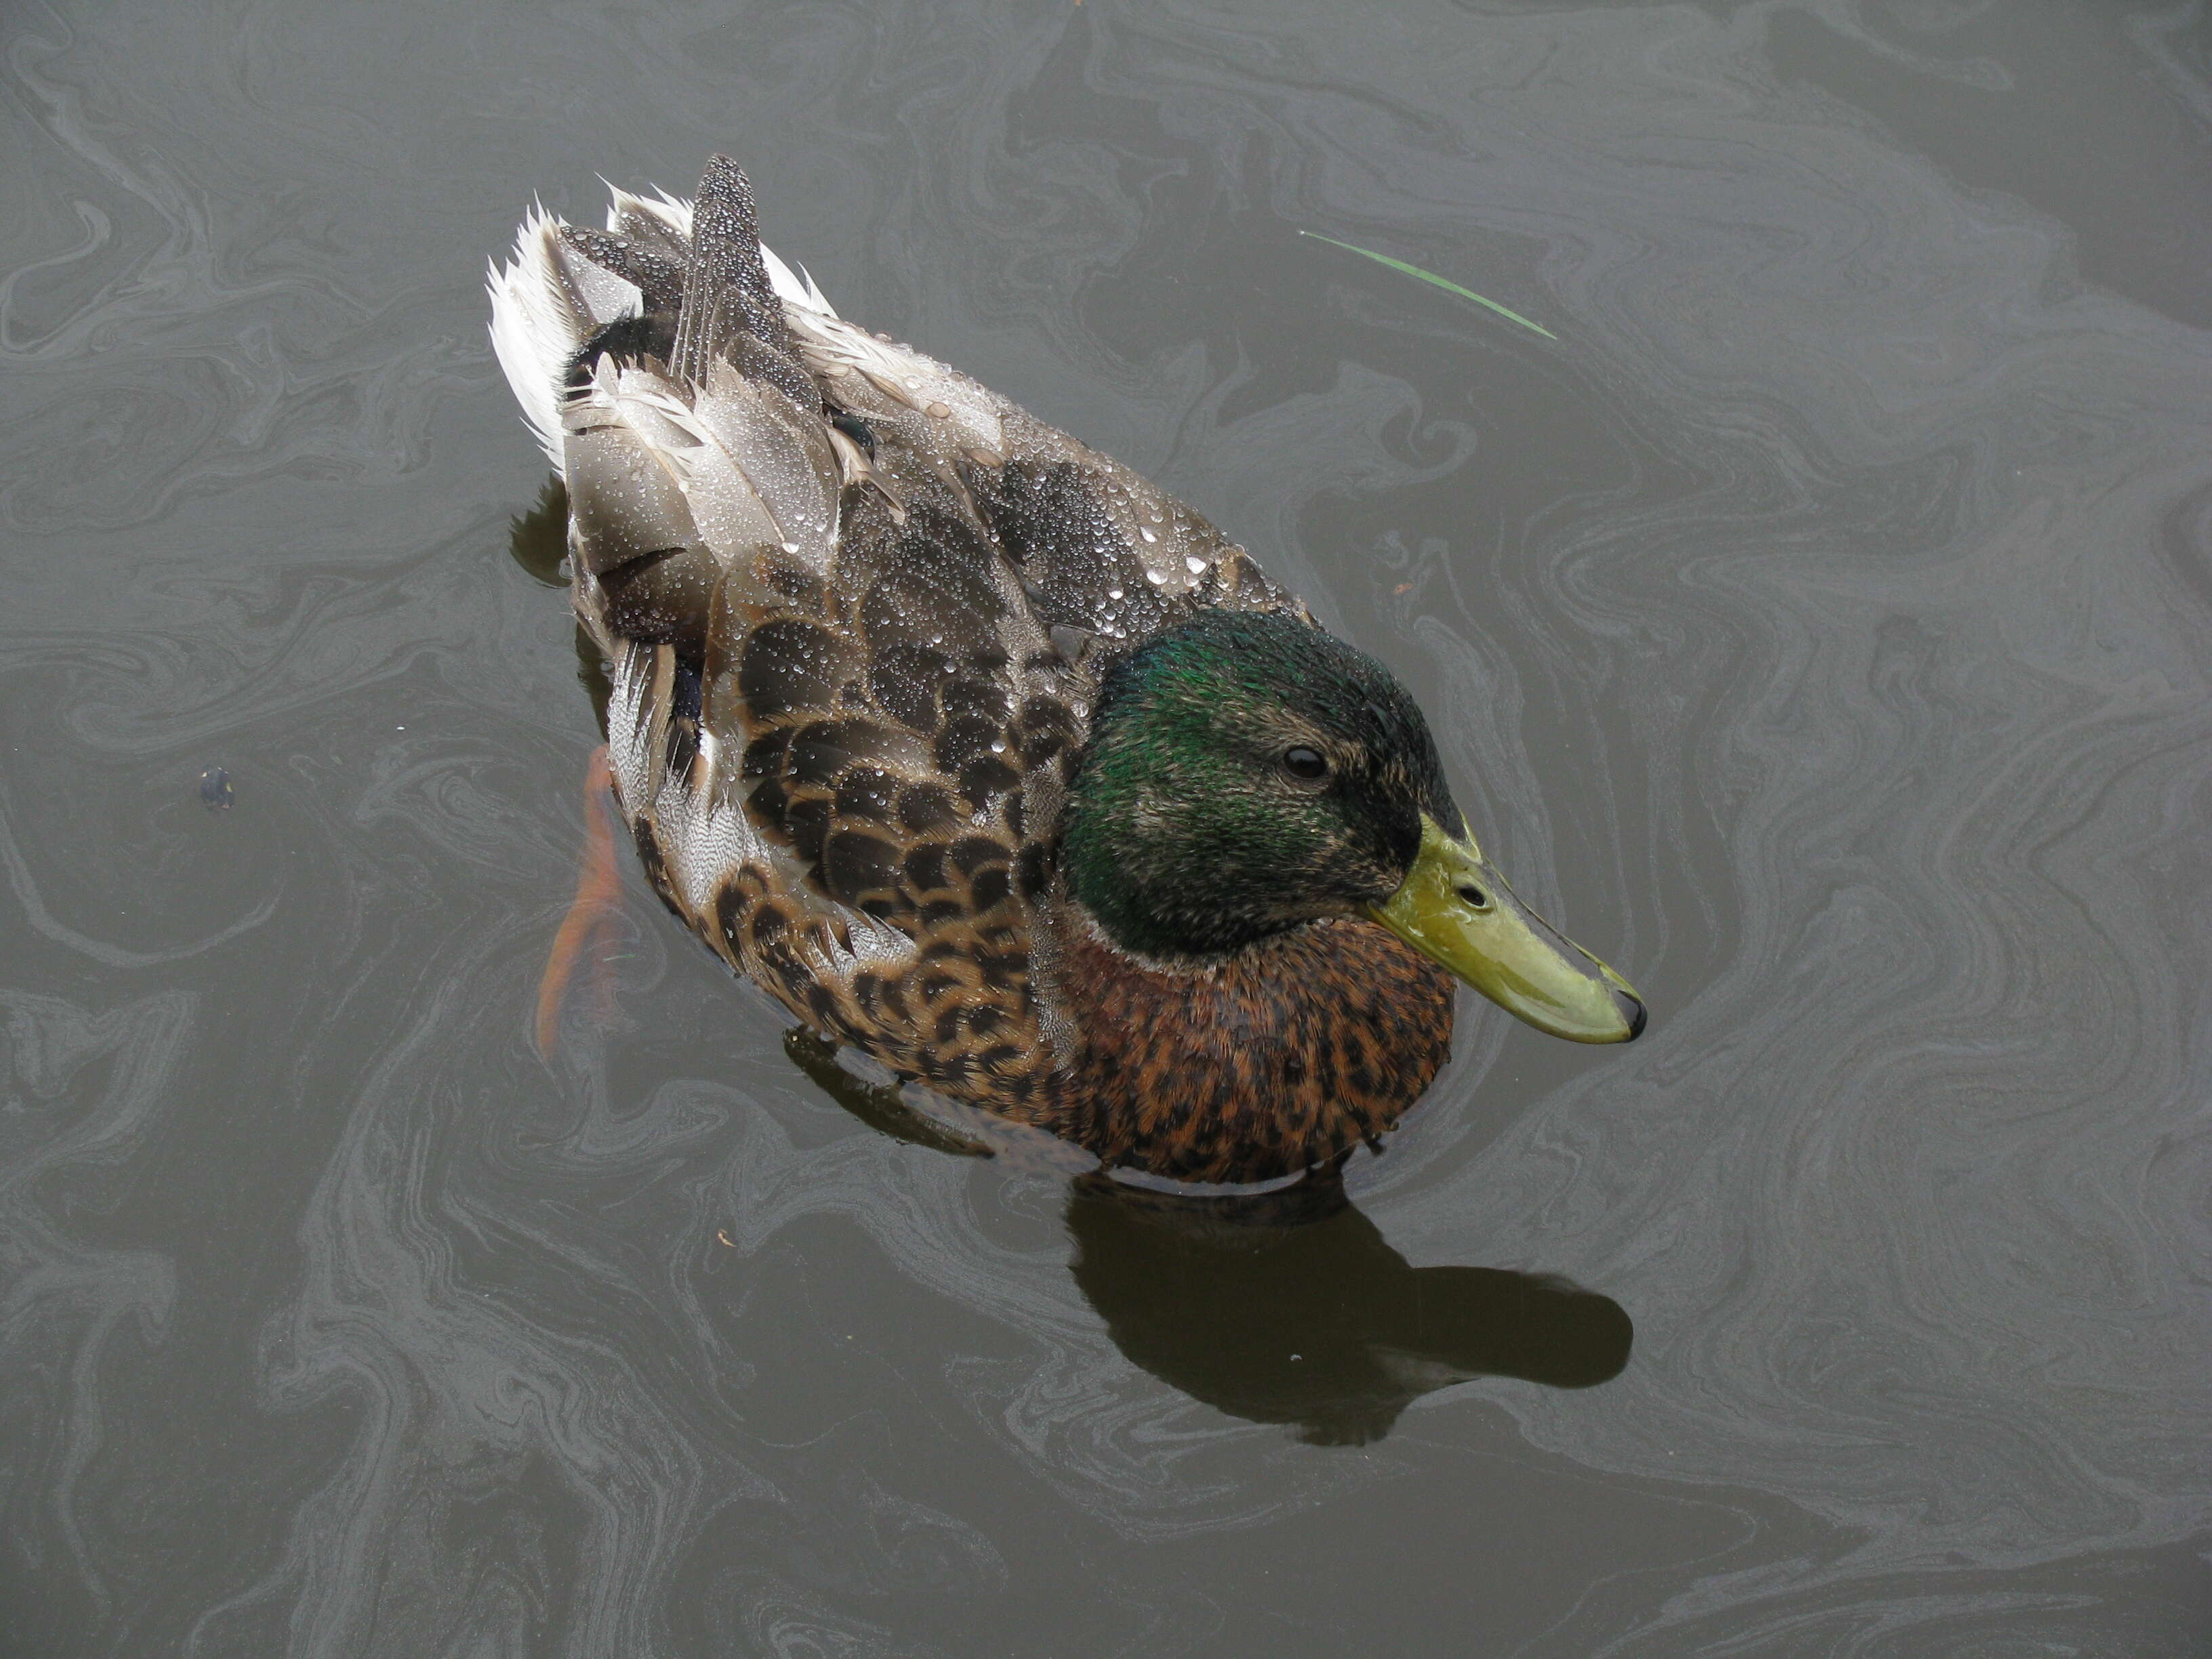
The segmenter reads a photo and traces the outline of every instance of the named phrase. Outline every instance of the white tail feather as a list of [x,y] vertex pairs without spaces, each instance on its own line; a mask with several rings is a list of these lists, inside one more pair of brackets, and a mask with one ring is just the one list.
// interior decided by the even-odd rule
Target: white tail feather
[[487,281],[492,306],[491,339],[495,354],[535,436],[556,468],[561,465],[562,428],[559,413],[559,386],[567,362],[583,341],[557,276],[551,241],[560,222],[535,203],[519,231],[514,259],[503,268],[493,263]]
[[[635,311],[640,301],[635,287],[565,252],[557,236],[563,222],[535,202],[518,232],[514,257],[504,268],[495,262],[488,270],[493,348],[533,434],[555,468],[562,466],[561,387],[570,360],[599,326]],[[610,187],[609,228],[615,229],[623,212],[655,219],[687,242],[690,234],[691,203],[657,189],[649,198]],[[762,253],[775,292],[788,307],[834,319],[837,313],[808,273],[793,270],[763,245]]]

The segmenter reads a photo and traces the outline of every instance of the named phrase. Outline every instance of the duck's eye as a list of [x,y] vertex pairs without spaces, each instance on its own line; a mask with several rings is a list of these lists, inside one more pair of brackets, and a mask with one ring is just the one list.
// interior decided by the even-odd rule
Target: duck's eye
[[1293,781],[1309,785],[1326,781],[1330,774],[1329,763],[1321,753],[1313,748],[1301,745],[1287,748],[1281,756],[1279,764],[1284,773]]

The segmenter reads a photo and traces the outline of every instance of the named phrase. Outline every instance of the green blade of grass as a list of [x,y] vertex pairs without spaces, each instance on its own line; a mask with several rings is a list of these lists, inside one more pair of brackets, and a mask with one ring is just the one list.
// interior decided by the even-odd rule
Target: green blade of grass
[[1554,342],[1558,337],[1547,329],[1505,307],[1443,276],[1395,258],[1302,228],[1297,234],[1361,255],[1392,269],[1437,286],[1480,305]]

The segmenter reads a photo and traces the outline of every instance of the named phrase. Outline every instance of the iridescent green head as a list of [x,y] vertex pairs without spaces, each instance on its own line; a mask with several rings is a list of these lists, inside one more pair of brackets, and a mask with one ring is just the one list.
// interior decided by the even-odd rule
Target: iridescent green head
[[1376,660],[1292,617],[1209,611],[1147,642],[1108,672],[1063,818],[1062,861],[1073,894],[1118,946],[1158,959],[1217,958],[1299,923],[1324,917],[1364,915],[1378,921],[1530,1024],[1582,1042],[1625,1041],[1643,1029],[1644,1008],[1623,980],[1519,903],[1467,834],[1425,720],[1410,696]]

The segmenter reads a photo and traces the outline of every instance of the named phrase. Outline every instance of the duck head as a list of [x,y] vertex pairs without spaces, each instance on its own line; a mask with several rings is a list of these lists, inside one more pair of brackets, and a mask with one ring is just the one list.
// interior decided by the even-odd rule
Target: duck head
[[1644,1027],[1644,1005],[1620,975],[1522,903],[1473,840],[1446,785],[1435,743],[1418,705],[1380,662],[1291,616],[1208,611],[1146,642],[1109,669],[1063,817],[1062,863],[1073,896],[1118,947],[1166,961],[1216,958],[1302,922],[1332,916],[1368,916],[1529,1025],[1584,1043],[1627,1042]]

